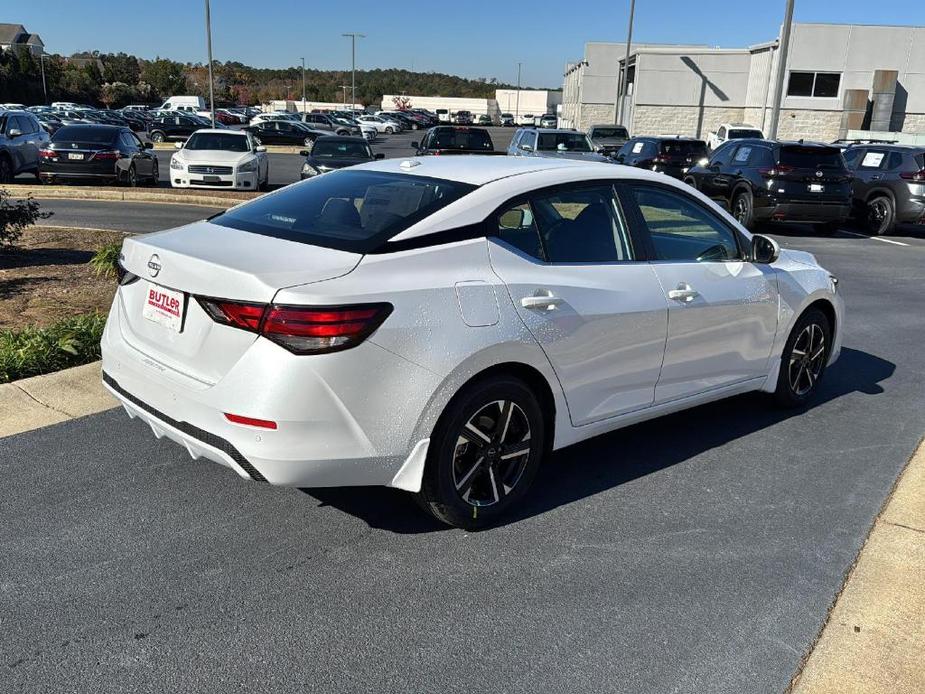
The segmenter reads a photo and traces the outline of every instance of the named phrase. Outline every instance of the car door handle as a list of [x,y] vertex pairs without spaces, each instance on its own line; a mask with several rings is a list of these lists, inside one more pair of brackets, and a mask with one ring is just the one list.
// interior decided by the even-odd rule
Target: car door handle
[[873,177],[872,175],[870,180],[875,181],[880,180],[882,179],[882,175],[874,175]]
[[680,283],[676,289],[669,290],[668,295],[669,299],[686,303],[693,301],[699,294],[698,292],[685,283]]
[[521,300],[521,306],[526,309],[553,310],[562,303],[562,299],[553,295],[548,290],[543,293],[538,292],[535,296],[523,297]]

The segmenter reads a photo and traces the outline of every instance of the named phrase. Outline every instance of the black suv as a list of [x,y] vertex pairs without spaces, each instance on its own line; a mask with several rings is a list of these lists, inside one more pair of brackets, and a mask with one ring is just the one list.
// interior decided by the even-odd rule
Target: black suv
[[149,126],[149,137],[154,142],[165,142],[169,140],[186,140],[194,131],[212,126],[203,121],[186,115],[171,115],[155,119]]
[[851,208],[851,176],[839,149],[835,146],[811,143],[773,141],[757,139],[740,139],[728,141],[717,148],[707,160],[691,167],[683,180],[709,197],[727,206],[738,221],[747,228],[764,221],[805,223],[819,225],[826,231],[834,231],[848,218]]
[[853,196],[855,217],[864,224],[870,233],[880,235],[890,233],[896,224],[907,223],[925,224],[925,147],[884,144],[861,144],[847,147],[843,153],[848,169],[854,173]]
[[617,163],[643,168],[666,174],[680,180],[694,164],[707,156],[707,148],[704,140],[678,137],[633,137],[622,146],[614,157]]
[[504,154],[504,152],[496,152],[488,131],[482,128],[475,128],[463,126],[437,126],[429,129],[420,143],[412,142],[411,146],[416,149],[416,155],[465,154]]

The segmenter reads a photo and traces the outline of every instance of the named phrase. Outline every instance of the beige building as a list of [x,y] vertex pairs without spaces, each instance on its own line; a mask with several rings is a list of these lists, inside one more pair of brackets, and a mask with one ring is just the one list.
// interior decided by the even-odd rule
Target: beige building
[[[628,65],[628,84],[625,101],[617,94],[618,79],[625,66],[625,45],[586,43],[584,60],[567,65],[564,80],[563,120],[575,127],[584,128],[593,123],[624,122],[633,134],[705,136],[722,122],[745,122],[767,130],[779,62],[777,40],[741,49],[726,49],[701,46],[669,46],[639,45],[631,47]],[[787,60],[779,133],[779,138],[831,140],[844,136],[852,123],[874,131],[925,132],[925,27],[880,26],[795,23],[792,28],[790,53]]]

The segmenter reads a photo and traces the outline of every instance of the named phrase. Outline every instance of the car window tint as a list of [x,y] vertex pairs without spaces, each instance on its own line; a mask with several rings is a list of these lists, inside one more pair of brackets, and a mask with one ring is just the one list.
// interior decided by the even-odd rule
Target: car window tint
[[563,190],[550,195],[533,198],[533,206],[539,221],[541,237],[548,262],[610,262],[631,260],[633,256],[626,228],[618,211],[612,187],[608,185]]
[[887,170],[894,171],[900,169],[902,165],[903,157],[902,153],[898,152],[891,152],[889,156],[889,161],[886,167]]
[[634,197],[651,236],[657,258],[661,260],[680,261],[718,261],[741,258],[734,232],[718,218],[681,193],[637,184],[633,189]]
[[843,152],[843,156],[849,168],[856,168],[861,159],[861,155],[866,151],[861,148],[849,148]]
[[497,226],[499,238],[530,256],[539,260],[546,260],[530,203],[523,203],[511,207],[497,216]]
[[709,163],[711,165],[725,166],[729,163],[731,155],[735,152],[737,145],[733,143],[724,143],[715,150],[710,158]]
[[760,146],[752,147],[752,151],[748,161],[747,165],[751,167],[763,167],[772,168],[774,165],[774,159],[771,150],[766,147]]

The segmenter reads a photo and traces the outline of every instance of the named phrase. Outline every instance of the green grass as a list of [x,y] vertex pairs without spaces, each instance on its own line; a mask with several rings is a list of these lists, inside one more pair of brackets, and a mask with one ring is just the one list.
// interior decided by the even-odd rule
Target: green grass
[[97,312],[65,319],[45,328],[29,327],[17,330],[0,330],[0,384],[32,376],[48,373],[94,361],[100,358],[100,342],[106,318],[105,314]]
[[122,241],[107,244],[98,249],[89,262],[98,277],[109,277],[113,278],[117,275],[118,262],[121,251]]

